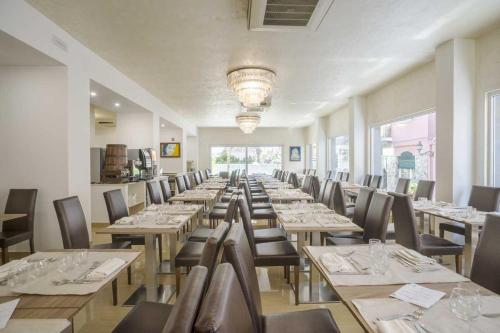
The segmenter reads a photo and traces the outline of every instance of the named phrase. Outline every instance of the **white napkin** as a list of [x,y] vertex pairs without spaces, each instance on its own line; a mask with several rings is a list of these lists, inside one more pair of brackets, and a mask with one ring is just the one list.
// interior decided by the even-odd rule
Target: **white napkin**
[[104,279],[110,275],[121,267],[126,263],[126,261],[120,258],[111,258],[109,259],[108,259],[95,269],[87,275],[86,279],[93,280],[100,280]]
[[357,271],[353,266],[346,258],[334,253],[325,253],[320,255],[319,259],[322,264],[327,270],[330,274],[341,273],[356,273]]
[[130,216],[126,217],[123,217],[116,221],[115,220],[115,224],[122,225],[133,225],[135,220],[134,217]]
[[378,332],[381,333],[415,333],[415,330],[408,324],[410,323],[401,319],[395,319],[397,320],[383,321],[377,320],[376,323]]
[[11,301],[0,304],[0,329],[1,329],[5,328],[14,311],[20,300],[21,299],[16,299]]
[[13,260],[1,266],[0,267],[0,279],[6,278],[9,274],[11,271],[29,266],[29,263],[25,260]]
[[398,255],[415,264],[415,265],[424,264],[433,264],[437,262],[433,259],[425,256],[413,250],[409,249],[402,249],[394,251],[394,255]]
[[409,303],[428,309],[436,303],[443,297],[447,294],[446,293],[428,288],[412,283],[404,286],[394,292],[390,296]]

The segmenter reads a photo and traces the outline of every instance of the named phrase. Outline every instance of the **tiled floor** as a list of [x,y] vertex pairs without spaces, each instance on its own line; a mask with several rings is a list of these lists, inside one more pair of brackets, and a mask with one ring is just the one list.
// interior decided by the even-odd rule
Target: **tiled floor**
[[[283,272],[282,268],[259,269],[259,282],[263,291],[261,293],[263,309],[264,313],[271,313],[297,311],[321,307],[328,308],[332,313],[335,319],[343,332],[364,332],[349,312],[346,307],[339,303],[322,304],[311,304],[295,306],[293,302],[295,296],[283,277]],[[75,332],[110,332],[120,320],[132,308],[125,306],[112,306],[112,299],[111,288],[107,288],[100,293],[92,302],[75,317]],[[122,274],[119,278],[119,302],[122,304],[141,282],[142,272],[144,265],[144,259],[142,255],[133,267],[133,285],[128,285],[127,282],[126,274]],[[174,275],[163,275],[159,278],[161,283],[175,285]],[[95,235],[96,228],[93,228],[94,234],[94,242],[98,243],[110,241],[109,236],[105,235]],[[301,273],[300,281],[305,281],[304,288],[306,288],[308,274]],[[170,302],[175,302],[175,295]],[[136,249],[143,250],[139,245]],[[166,252],[168,247],[164,246]]]

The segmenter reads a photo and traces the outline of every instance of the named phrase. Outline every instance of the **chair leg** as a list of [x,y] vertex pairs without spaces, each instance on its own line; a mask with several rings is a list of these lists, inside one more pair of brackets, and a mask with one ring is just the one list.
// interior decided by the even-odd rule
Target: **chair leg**
[[8,248],[6,247],[2,247],[2,264],[6,264],[8,261]]
[[284,273],[284,277],[286,280],[287,276],[287,271],[286,266],[283,266]]
[[128,283],[129,285],[132,284],[132,274],[131,267],[130,265],[127,269],[127,273]]
[[290,266],[285,266],[286,271],[287,273],[286,275],[287,283],[290,284]]
[[32,236],[29,240],[30,252],[32,255],[35,251],[34,243],[34,239]]
[[180,267],[176,267],[176,296],[178,296],[180,291],[180,285],[181,273],[181,269]]
[[158,243],[159,259],[160,263],[162,263],[163,259],[162,237],[162,235],[159,235],[158,238]]
[[462,256],[460,255],[456,255],[455,257],[456,273],[461,274],[462,268]]
[[444,238],[444,229],[440,228],[439,229],[439,234],[440,238]]
[[117,286],[117,279],[114,279],[112,282],[112,290],[113,300],[113,304],[115,307],[118,303]]
[[299,280],[300,266],[294,266],[294,274],[295,292],[295,305],[298,305],[299,303]]

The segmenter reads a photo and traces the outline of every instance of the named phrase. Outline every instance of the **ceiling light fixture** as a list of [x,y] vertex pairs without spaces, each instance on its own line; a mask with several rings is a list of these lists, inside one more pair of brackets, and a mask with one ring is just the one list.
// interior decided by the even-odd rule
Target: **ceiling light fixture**
[[90,94],[91,97],[96,97],[97,95],[98,94],[94,91],[91,91]]
[[114,105],[115,107],[119,107],[122,105],[118,102],[115,102]]
[[236,116],[236,122],[241,130],[246,134],[250,134],[256,129],[260,122],[260,116],[257,114],[246,112],[240,114]]
[[264,68],[247,67],[245,68],[241,68],[231,71],[227,74],[228,84],[229,88],[233,90],[238,96],[240,103],[246,108],[259,107],[270,95],[277,75],[272,71]]

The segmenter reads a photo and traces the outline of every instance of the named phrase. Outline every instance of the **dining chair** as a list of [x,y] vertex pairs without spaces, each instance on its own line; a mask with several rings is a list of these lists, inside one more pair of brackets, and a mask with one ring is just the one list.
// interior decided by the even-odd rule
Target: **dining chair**
[[250,212],[251,218],[257,220],[268,220],[268,228],[272,228],[275,226],[277,217],[275,212],[270,203],[253,203],[252,200],[248,200],[248,196],[253,194],[248,192],[248,188],[247,184],[244,184],[244,193],[241,193],[244,197]]
[[392,196],[375,192],[372,196],[366,215],[362,238],[338,237],[330,237],[326,238],[327,245],[351,245],[364,244],[368,243],[369,239],[379,239],[383,242],[385,242],[388,222],[394,200]]
[[346,216],[348,215],[347,208],[344,195],[344,192],[342,188],[341,182],[337,181],[333,182],[333,189],[332,204],[329,208],[333,209],[336,213],[341,215]]
[[198,171],[194,173],[194,176],[196,185],[201,185],[203,181],[202,182],[202,177],[200,173],[198,172],[200,171]]
[[189,174],[185,174],[183,175],[184,181],[184,183],[187,190],[192,190],[193,188],[192,184],[194,183],[192,182],[191,181],[190,176]]
[[316,176],[312,176],[311,181],[311,183],[312,193],[310,193],[313,198],[314,198],[315,202],[318,202],[320,193],[320,185],[319,178]]
[[394,202],[392,212],[395,230],[395,239],[397,243],[421,253],[426,256],[449,255],[455,256],[456,272],[460,274],[461,268],[461,256],[463,253],[463,246],[454,243],[445,239],[429,234],[419,234],[417,230],[417,223],[412,203],[412,199],[411,195],[391,192],[389,194],[394,198]]
[[205,169],[204,172],[206,179],[209,179],[210,177],[210,173],[209,169]]
[[263,192],[256,192],[252,193],[252,192],[248,183],[248,182],[243,181],[242,184],[243,190],[244,190],[249,201],[250,203],[251,201],[252,208],[258,209],[263,208],[269,208],[272,206],[269,202],[269,196]]
[[[128,209],[127,205],[124,199],[122,191],[119,189],[108,191],[103,193],[108,214],[110,224],[114,224],[118,220],[124,217],[129,216]],[[116,234],[112,234],[112,242],[121,242],[126,241],[131,242],[132,245],[145,245],[145,239],[144,235]],[[157,234],[159,257],[161,262],[163,257],[162,244],[162,236]]]
[[487,214],[486,217],[484,226],[476,248],[470,274],[471,281],[480,285],[498,294],[500,293],[500,262],[498,259],[498,255],[500,252],[500,214]]
[[30,248],[30,253],[34,253],[34,222],[36,201],[38,190],[36,189],[10,189],[7,200],[4,212],[7,214],[26,214],[26,216],[2,222],[2,231],[0,234],[0,245],[2,249],[2,264],[7,263],[9,259],[8,252],[8,247],[19,243],[28,240]]
[[[53,203],[59,224],[63,243],[64,249],[131,249],[131,242],[127,241],[118,241],[110,243],[96,244],[91,246],[85,216],[80,202],[78,196],[72,196],[70,197],[53,201]],[[117,305],[118,301],[117,292],[117,281],[115,278],[112,282],[113,305]],[[128,284],[131,284],[131,267],[127,267]]]
[[343,172],[342,174],[341,181],[346,182],[350,181],[349,180],[349,172]]
[[398,193],[407,194],[409,189],[410,181],[410,179],[403,178],[399,178],[394,192]]
[[369,186],[371,182],[372,178],[372,175],[368,174],[366,174],[363,180],[363,181],[362,185],[365,186]]
[[269,267],[280,266],[284,267],[285,274],[289,284],[290,282],[290,266],[295,266],[294,270],[295,274],[295,301],[298,305],[299,289],[299,273],[300,257],[293,245],[287,240],[274,242],[256,243],[249,209],[243,196],[238,196],[238,206],[242,223],[234,224],[233,227],[239,227],[243,225],[244,230],[254,257],[255,266],[262,267]]
[[369,184],[369,187],[377,189],[379,189],[381,185],[382,177],[382,176],[377,175],[373,175]]
[[150,199],[151,203],[156,205],[160,205],[162,204],[162,200],[160,192],[160,189],[157,181],[152,180],[146,182],[147,191]]
[[226,222],[222,222],[216,229],[212,229],[212,233],[204,243],[200,242],[186,241],[175,257],[176,279],[176,295],[179,295],[180,289],[181,271],[181,267],[185,267],[189,270],[193,266],[199,265],[207,267],[208,271],[208,275],[207,282],[209,282],[214,268],[215,267],[219,256],[218,255],[220,247],[229,229],[230,224]]
[[[228,234],[224,242],[224,250],[223,255],[227,262],[232,265],[238,281],[249,312],[253,328],[250,332],[286,332],[290,333],[295,332],[338,332],[338,329],[330,313],[327,309],[318,309],[263,315],[258,281],[255,267],[260,265],[256,265],[251,246],[245,232],[240,224],[234,224]],[[298,267],[294,267],[295,275],[296,305],[298,301]],[[224,267],[217,269],[222,270],[230,270]],[[241,297],[241,294],[235,293],[231,294]],[[214,275],[214,282],[218,278]]]
[[195,322],[206,290],[208,270],[205,266],[196,266],[191,269],[184,287],[180,294],[176,298],[175,304],[168,304],[157,302],[141,302],[134,306],[112,331],[114,333],[189,333],[193,332]]
[[176,183],[178,191],[179,194],[184,192],[185,190],[186,192],[186,188],[185,181],[183,175],[180,175],[175,177],[176,181]]
[[341,181],[342,177],[342,172],[337,172],[334,179],[336,181]]
[[172,196],[172,194],[169,182],[167,177],[166,179],[162,179],[159,181],[163,197],[164,204],[165,203],[170,203],[169,200]]
[[320,198],[319,202],[325,205],[326,207],[331,208],[333,203],[332,204],[333,197],[334,181],[331,179],[327,179],[323,182],[322,187],[322,192],[320,192]]
[[434,191],[435,183],[435,181],[429,180],[419,180],[417,184],[417,187],[414,194],[414,200],[417,201],[421,198],[424,198],[428,200],[432,200]]
[[[208,227],[204,225],[199,225],[196,229],[191,232],[188,237],[187,240],[191,242],[205,242],[212,234],[214,229],[210,226]],[[228,206],[226,209],[226,213],[223,222],[226,222],[232,225],[236,218],[238,213],[238,208],[237,199],[238,193],[235,193],[233,197],[230,201]]]
[[[479,211],[488,212],[496,212],[499,210],[500,198],[500,187],[492,187],[473,185],[471,191],[469,198],[468,205],[474,207]],[[453,222],[444,222],[439,224],[439,233],[441,238],[444,238],[444,232],[446,231],[457,234],[465,235],[465,229],[464,225],[459,223]]]
[[299,188],[299,184],[297,174],[295,173],[291,173],[289,179],[289,183],[292,184],[293,188],[295,189]]
[[303,181],[301,186],[301,190],[306,193],[309,194],[311,194],[312,190],[312,176],[308,175],[306,175],[305,177],[304,175]]
[[[235,202],[238,194],[239,192],[236,191],[231,193],[231,197],[228,203],[223,207],[219,206],[215,206],[210,212],[208,217],[209,219],[209,228],[214,229],[218,224],[219,220],[222,220],[226,218],[228,213],[233,213],[233,212],[235,208],[233,207],[237,206]],[[230,221],[225,221],[228,222]]]
[[332,175],[332,171],[330,170],[326,172],[325,179],[330,179]]

